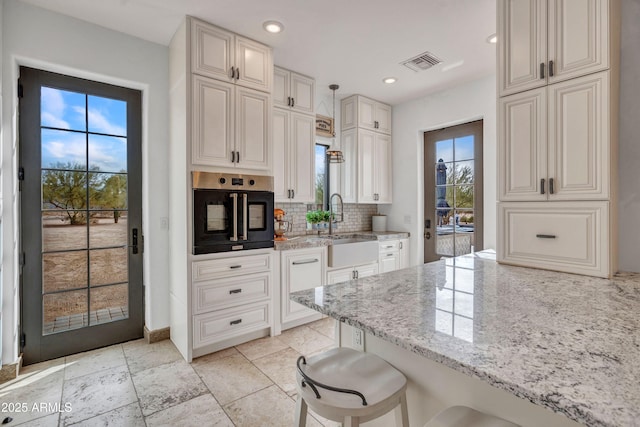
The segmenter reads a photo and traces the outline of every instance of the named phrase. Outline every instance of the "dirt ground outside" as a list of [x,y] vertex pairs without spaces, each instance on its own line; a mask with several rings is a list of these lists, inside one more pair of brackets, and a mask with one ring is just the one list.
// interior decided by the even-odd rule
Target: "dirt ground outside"
[[[43,323],[50,323],[67,316],[86,315],[101,310],[128,307],[128,229],[126,212],[122,212],[115,224],[113,212],[101,212],[90,218],[89,224],[71,225],[68,218],[60,213],[43,213],[43,282]],[[69,290],[61,293],[47,294],[53,291]]]

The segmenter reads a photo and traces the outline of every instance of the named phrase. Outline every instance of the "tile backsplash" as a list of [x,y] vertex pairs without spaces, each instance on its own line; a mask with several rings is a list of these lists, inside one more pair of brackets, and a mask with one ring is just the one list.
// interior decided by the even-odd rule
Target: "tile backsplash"
[[[361,231],[368,231],[372,229],[372,223],[371,216],[377,214],[378,210],[376,204],[352,204],[344,203],[344,222],[334,224],[334,230],[339,233]],[[288,235],[299,235],[317,233],[317,231],[308,230],[305,216],[307,211],[316,209],[316,205],[312,205],[288,203],[276,203],[274,207],[282,209],[286,212],[286,219],[293,222],[292,231]],[[326,234],[327,230],[322,232]]]

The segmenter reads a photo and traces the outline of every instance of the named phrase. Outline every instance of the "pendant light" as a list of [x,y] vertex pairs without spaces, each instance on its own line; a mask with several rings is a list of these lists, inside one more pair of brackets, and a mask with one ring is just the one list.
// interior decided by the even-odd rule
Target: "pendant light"
[[[345,161],[342,152],[338,150],[328,150],[326,153],[328,163],[342,163]],[[329,88],[333,93],[333,115],[332,113],[333,123],[332,130],[333,146],[335,143],[335,138],[336,134],[335,129],[335,90],[339,89],[339,85],[335,84],[330,84]]]

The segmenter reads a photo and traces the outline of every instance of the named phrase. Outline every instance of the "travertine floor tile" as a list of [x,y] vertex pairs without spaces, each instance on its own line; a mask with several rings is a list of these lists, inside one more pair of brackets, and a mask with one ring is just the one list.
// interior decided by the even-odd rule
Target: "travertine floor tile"
[[16,426],[27,427],[57,427],[59,424],[60,413],[55,413],[50,415],[40,418],[28,421],[24,423],[20,424],[14,424],[16,420],[11,423],[11,426],[18,427]]
[[334,318],[328,317],[308,324],[307,326],[311,328],[333,340],[335,339],[335,329],[337,321]]
[[140,402],[143,414],[146,416],[156,412],[184,402],[208,392],[206,387],[189,364],[181,360],[139,372],[132,377]]
[[103,414],[72,425],[74,427],[103,427],[116,426],[139,427],[146,427],[138,401],[131,404],[118,408]]
[[[295,402],[276,386],[272,386],[245,397],[225,406],[225,409],[234,423],[238,426],[260,426],[289,427],[294,425],[295,409]],[[306,425],[309,427],[321,427],[320,423],[312,417],[308,415]]]
[[147,427],[172,427],[176,426],[185,427],[234,427],[231,421],[210,393],[208,393],[172,407],[155,413],[146,418]]
[[210,360],[207,356],[193,361],[192,366],[205,383],[216,399],[223,405],[230,402],[267,387],[273,384],[262,372],[248,361],[245,357],[240,354],[219,359]]
[[194,362],[199,361],[199,362],[206,361],[211,361],[220,359],[239,354],[238,350],[233,347],[226,349],[197,358],[193,360]]
[[65,426],[94,417],[137,401],[137,397],[126,365],[100,371],[94,374],[85,375],[65,381],[62,399],[63,404],[67,403],[71,404],[71,412],[61,412],[61,421]]
[[270,355],[254,360],[253,363],[283,390],[287,393],[295,391],[296,373],[296,361],[301,354],[292,349],[287,347],[286,349]]
[[288,348],[288,345],[283,342],[277,337],[266,337],[264,338],[255,340],[236,346],[236,349],[242,353],[246,358],[253,361],[254,360],[280,351]]
[[152,344],[148,344],[142,339],[126,343],[122,345],[125,357],[131,373],[134,374],[141,371],[178,360],[183,360],[181,355],[170,340],[165,340]]
[[292,348],[305,356],[310,353],[330,346],[334,345],[334,341],[322,334],[306,326],[302,326],[282,332],[280,339]]
[[99,371],[114,368],[114,367],[126,365],[126,363],[121,345],[114,345],[114,346],[103,348],[66,357],[65,380],[67,380],[84,375],[97,373]]

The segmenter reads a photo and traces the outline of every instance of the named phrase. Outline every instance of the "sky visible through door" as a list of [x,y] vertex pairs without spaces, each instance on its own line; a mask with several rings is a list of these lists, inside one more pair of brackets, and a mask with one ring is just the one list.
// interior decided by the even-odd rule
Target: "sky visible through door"
[[127,143],[127,102],[43,86],[41,90],[41,109],[42,243],[42,260],[43,334],[49,334],[127,318],[128,312]]

